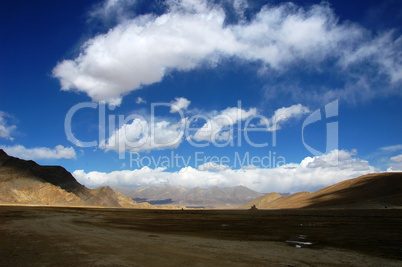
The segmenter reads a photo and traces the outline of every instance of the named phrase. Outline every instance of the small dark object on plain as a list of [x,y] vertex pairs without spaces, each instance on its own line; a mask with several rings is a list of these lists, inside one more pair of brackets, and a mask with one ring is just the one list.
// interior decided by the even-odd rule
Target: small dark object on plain
[[256,205],[252,205],[250,209],[251,210],[257,210]]

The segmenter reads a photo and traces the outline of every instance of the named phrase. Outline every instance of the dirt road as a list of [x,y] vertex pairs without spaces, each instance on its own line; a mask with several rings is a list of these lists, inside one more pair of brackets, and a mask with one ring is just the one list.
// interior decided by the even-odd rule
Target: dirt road
[[162,210],[141,210],[41,207],[1,206],[0,211],[0,266],[7,266],[117,266],[359,266],[401,266],[402,262],[402,210],[363,210],[359,211],[337,210],[242,211],[230,210],[186,210],[182,211]]

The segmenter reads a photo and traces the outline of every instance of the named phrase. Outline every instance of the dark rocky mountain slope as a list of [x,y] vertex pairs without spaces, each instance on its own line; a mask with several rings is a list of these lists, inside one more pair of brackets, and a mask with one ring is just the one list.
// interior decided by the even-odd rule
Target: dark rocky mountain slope
[[60,166],[42,166],[31,160],[28,161],[9,156],[4,151],[0,149],[0,203],[7,204],[26,204],[49,205],[93,206],[115,207],[136,208],[149,208],[152,206],[147,203],[138,203],[120,193],[113,190],[109,187],[102,187],[95,189],[90,189],[79,183],[76,180],[67,170]]

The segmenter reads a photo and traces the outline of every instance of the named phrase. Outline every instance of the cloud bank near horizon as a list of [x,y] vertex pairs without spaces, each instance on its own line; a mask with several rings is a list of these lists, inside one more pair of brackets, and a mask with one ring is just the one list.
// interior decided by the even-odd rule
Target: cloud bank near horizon
[[[358,93],[353,85],[363,86],[371,92],[365,95],[375,94],[369,85],[372,74],[385,75],[390,84],[399,82],[402,78],[402,37],[395,38],[392,30],[373,36],[368,30],[351,23],[340,24],[332,9],[325,3],[304,8],[291,3],[282,4],[278,6],[264,6],[249,22],[242,14],[247,6],[235,1],[234,7],[240,19],[236,24],[225,24],[226,14],[221,6],[205,1],[181,0],[183,1],[167,1],[167,12],[161,15],[144,14],[130,19],[122,18],[119,24],[106,33],[98,35],[86,41],[81,48],[81,53],[74,59],[63,60],[57,64],[53,70],[53,76],[59,79],[62,90],[84,92],[94,101],[103,101],[119,105],[124,95],[147,86],[161,81],[166,74],[172,71],[190,71],[202,66],[213,68],[217,66],[222,59],[232,57],[251,62],[260,62],[265,72],[284,72],[294,65],[302,62],[314,69],[320,69],[325,62],[333,61],[333,68],[347,76],[359,78],[344,88],[329,89],[327,95],[347,98],[352,94]],[[111,10],[119,11],[124,3],[120,1],[108,1],[99,9],[97,14],[107,14]],[[375,72],[364,74],[356,72],[356,67],[362,64],[369,65],[375,68]],[[389,86],[388,91],[393,91],[395,87]],[[124,16],[118,12],[114,12],[118,16]]]
[[0,146],[0,149],[3,149],[8,155],[20,158],[27,160],[48,159],[72,159],[76,157],[76,153],[73,147],[65,147],[61,145],[58,145],[53,149],[45,147],[27,148],[21,145],[15,145],[13,146]]
[[181,169],[175,172],[167,172],[165,167],[158,167],[154,169],[145,166],[140,169],[115,171],[108,173],[94,171],[87,173],[83,170],[77,170],[73,172],[74,177],[81,183],[91,187],[96,187],[106,185],[117,185],[129,187],[158,185],[167,184],[192,188],[197,186],[204,187],[220,186],[227,187],[242,185],[259,192],[265,193],[274,192],[288,192],[292,193],[302,191],[314,191],[319,189],[342,181],[348,179],[375,172],[375,168],[365,161],[355,157],[356,152],[350,152],[343,150],[334,150],[329,153],[319,157],[307,157],[298,164],[294,163],[290,163],[274,168],[263,168],[244,166],[240,169],[232,169],[225,165],[220,165],[216,163],[206,162],[197,169],[190,166]]
[[[0,144],[0,149],[3,149],[8,155],[28,160],[45,159],[60,159],[64,158],[67,159],[71,159],[76,157],[76,153],[73,147],[65,147],[61,145],[58,145],[53,149],[45,147],[27,148],[25,146],[18,144],[11,145],[13,146]],[[12,116],[7,113],[0,110],[0,138],[13,142],[15,140],[12,136],[17,130],[17,125],[10,125],[9,120]]]

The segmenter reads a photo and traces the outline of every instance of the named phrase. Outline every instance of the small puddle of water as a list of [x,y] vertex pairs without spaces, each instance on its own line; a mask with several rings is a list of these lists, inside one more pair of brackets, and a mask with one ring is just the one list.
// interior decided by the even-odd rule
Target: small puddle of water
[[288,240],[284,241],[288,244],[297,248],[301,248],[311,246],[315,244],[315,242],[308,241],[308,236],[306,235],[297,235],[291,237],[290,240]]

